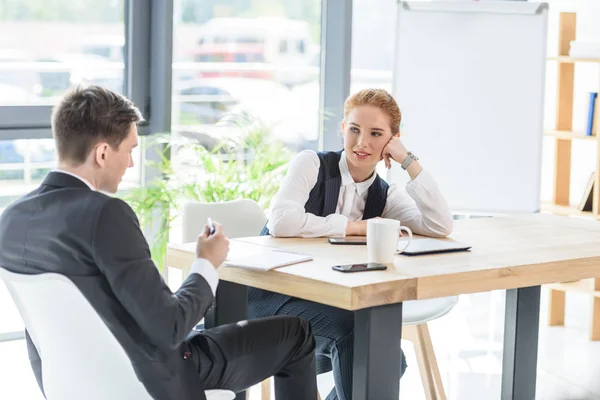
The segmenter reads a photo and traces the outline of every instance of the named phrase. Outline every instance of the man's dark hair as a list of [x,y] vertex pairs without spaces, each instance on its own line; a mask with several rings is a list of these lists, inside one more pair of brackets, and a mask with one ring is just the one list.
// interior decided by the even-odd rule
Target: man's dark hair
[[96,144],[104,140],[115,150],[127,136],[133,123],[143,122],[143,118],[139,110],[130,100],[119,94],[98,86],[84,87],[78,87],[67,93],[61,101],[55,106],[52,116],[52,130],[55,141],[59,159],[79,165],[84,163],[89,153]]

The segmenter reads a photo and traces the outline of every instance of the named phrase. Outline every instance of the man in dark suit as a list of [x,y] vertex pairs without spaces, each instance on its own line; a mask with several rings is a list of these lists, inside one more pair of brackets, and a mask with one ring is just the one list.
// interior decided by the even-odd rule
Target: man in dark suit
[[[50,272],[63,274],[73,281],[96,310],[128,354],[138,377],[155,399],[204,400],[204,390],[218,388],[241,391],[274,374],[276,397],[282,400],[309,400],[317,398],[314,350],[315,345],[309,324],[295,317],[276,317],[222,326],[202,332],[189,332],[204,316],[214,299],[218,282],[216,270],[228,255],[229,243],[218,223],[212,235],[206,226],[197,241],[196,258],[189,276],[175,293],[168,288],[151,259],[149,248],[133,210],[122,200],[105,195],[101,191],[115,193],[127,167],[133,167],[132,150],[138,145],[137,124],[143,120],[139,110],[123,96],[99,87],[91,87],[71,91],[55,108],[52,118],[52,128],[59,160],[59,168],[49,173],[40,187],[9,206],[0,217],[0,266],[16,273],[35,274]],[[42,391],[41,360],[28,335],[28,348],[33,369]],[[86,349],[73,349],[84,357]]]

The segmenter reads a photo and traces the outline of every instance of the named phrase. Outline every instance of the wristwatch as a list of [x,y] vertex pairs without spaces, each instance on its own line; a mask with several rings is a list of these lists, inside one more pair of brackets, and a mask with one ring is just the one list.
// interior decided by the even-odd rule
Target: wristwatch
[[413,153],[409,152],[408,153],[408,154],[404,161],[403,161],[401,165],[402,169],[406,170],[413,161],[414,160],[418,160],[418,156],[417,158]]

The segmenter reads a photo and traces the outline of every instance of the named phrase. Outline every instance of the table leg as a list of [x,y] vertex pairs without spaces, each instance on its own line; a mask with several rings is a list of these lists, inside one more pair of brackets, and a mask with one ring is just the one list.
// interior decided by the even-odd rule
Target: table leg
[[[249,319],[248,318],[248,307],[247,296],[248,290],[247,286],[220,280],[217,290],[215,303],[205,317],[205,325],[207,329],[217,326]],[[235,400],[246,400],[246,391],[237,393]]]
[[353,400],[397,400],[399,396],[400,385],[401,355],[401,348],[400,344],[402,323],[402,303],[357,310],[354,314],[354,356],[353,379]]
[[540,285],[516,289],[510,289],[506,291],[506,301],[503,364],[501,400],[531,400],[535,398],[537,363],[540,298]]

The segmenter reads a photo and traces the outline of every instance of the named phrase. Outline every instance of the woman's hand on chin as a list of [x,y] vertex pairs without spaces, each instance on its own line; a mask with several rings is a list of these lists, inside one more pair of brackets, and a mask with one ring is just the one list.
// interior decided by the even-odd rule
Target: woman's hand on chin
[[385,163],[387,169],[391,169],[391,163],[390,158],[397,162],[401,164],[405,160],[408,155],[408,151],[401,141],[399,136],[393,136],[388,143],[384,148],[382,152],[382,157]]

